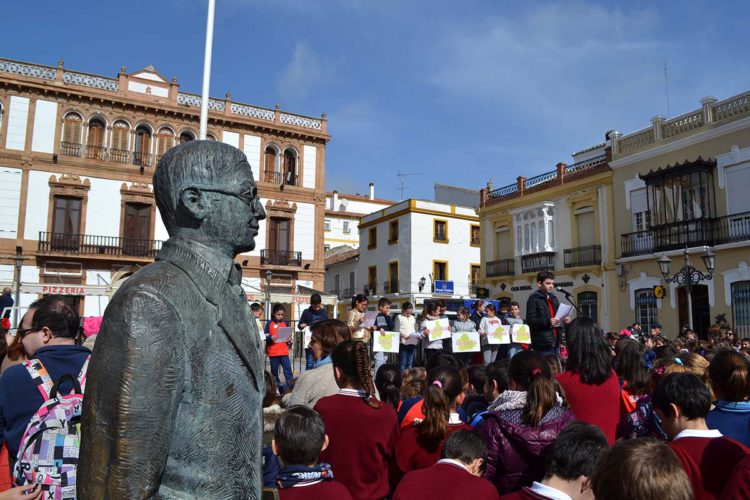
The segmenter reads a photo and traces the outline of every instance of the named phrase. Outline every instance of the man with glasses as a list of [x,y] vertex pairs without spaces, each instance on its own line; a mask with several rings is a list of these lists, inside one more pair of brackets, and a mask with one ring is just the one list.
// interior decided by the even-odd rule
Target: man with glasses
[[[86,359],[90,354],[89,350],[74,343],[80,328],[79,315],[59,296],[46,296],[32,304],[23,317],[17,333],[30,359],[36,359],[40,361],[53,383],[58,381],[65,373],[78,377]],[[32,417],[40,408],[44,401],[38,388],[26,367],[22,364],[10,366],[0,379],[0,443],[5,440],[11,457],[15,458],[23,435]],[[67,394],[73,389],[72,382],[66,381],[61,386],[60,394]]]
[[233,261],[236,254],[252,251],[264,212],[258,200],[251,169],[244,154],[232,146],[212,141],[191,141],[172,148],[161,158],[154,175],[154,197],[170,237],[152,264],[138,271],[119,288],[106,310],[89,369],[83,415],[81,457],[78,473],[78,497],[84,499],[117,498],[260,498],[261,476],[263,368],[259,334],[241,285],[242,269]]

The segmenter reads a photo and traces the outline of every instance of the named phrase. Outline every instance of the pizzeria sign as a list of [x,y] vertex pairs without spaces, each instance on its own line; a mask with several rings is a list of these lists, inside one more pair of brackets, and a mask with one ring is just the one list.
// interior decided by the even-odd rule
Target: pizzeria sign
[[108,295],[109,287],[101,285],[72,285],[50,284],[21,284],[20,291],[24,293],[50,295],[85,296],[104,296]]

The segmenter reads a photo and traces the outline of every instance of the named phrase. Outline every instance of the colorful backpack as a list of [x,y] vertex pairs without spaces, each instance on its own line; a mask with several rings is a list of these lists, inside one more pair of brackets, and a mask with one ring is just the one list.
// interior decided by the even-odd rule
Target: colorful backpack
[[[44,399],[44,403],[31,419],[21,441],[14,470],[14,481],[17,486],[32,484],[40,484],[45,498],[57,500],[76,499],[76,473],[80,444],[80,426],[86,375],[90,355],[86,360],[77,379],[68,373],[64,375],[54,384],[47,371],[39,359],[28,360],[24,365]],[[73,381],[74,391],[67,395],[58,395],[58,387],[66,380]]]

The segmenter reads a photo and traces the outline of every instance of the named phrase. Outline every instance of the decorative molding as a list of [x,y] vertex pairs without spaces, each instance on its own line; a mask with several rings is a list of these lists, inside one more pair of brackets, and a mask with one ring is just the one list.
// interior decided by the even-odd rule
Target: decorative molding
[[[639,277],[628,281],[629,297],[631,310],[635,311],[635,291],[641,289],[648,289],[663,283],[660,278],[647,276],[646,272],[641,272]],[[657,308],[661,309],[662,303],[662,299],[656,299],[657,304]]]
[[289,125],[292,125],[319,130],[322,130],[322,121],[320,120],[310,118],[291,114],[281,113],[280,118],[281,123]]
[[[179,105],[183,105],[191,107],[201,107],[202,103],[202,97],[197,95],[182,93],[177,93],[177,102]],[[208,110],[225,111],[225,101],[209,98],[208,106]]]
[[123,182],[120,190],[123,203],[127,202],[149,204],[154,204],[154,194],[149,184],[137,182],[129,184]]
[[90,180],[86,178],[82,180],[79,176],[70,174],[62,174],[59,179],[54,175],[51,176],[49,180],[50,192],[51,196],[70,196],[74,197],[87,198],[90,187]]
[[236,114],[253,118],[270,121],[274,121],[275,117],[275,111],[264,109],[233,102],[230,106],[230,113]]
[[626,208],[630,211],[631,205],[631,192],[634,191],[645,188],[646,186],[645,181],[641,179],[637,173],[636,173],[634,178],[629,180],[624,181],[625,199]]
[[102,90],[117,92],[119,89],[119,83],[117,80],[78,73],[68,72],[66,71],[63,76],[63,82],[67,84],[72,84],[90,87]]
[[718,181],[720,189],[725,189],[726,179],[725,169],[728,167],[734,166],[741,163],[750,162],[750,147],[746,148],[741,148],[736,144],[731,146],[730,152],[720,155],[716,157],[718,176]]
[[0,60],[0,71],[29,77],[53,80],[56,78],[57,72],[55,69],[36,65],[28,64],[5,60]]

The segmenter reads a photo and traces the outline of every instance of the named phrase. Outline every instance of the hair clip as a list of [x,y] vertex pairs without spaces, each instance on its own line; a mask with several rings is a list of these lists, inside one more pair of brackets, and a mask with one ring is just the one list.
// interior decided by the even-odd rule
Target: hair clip
[[532,371],[532,376],[539,375],[537,374],[542,374],[542,370],[538,368],[534,368]]
[[442,389],[443,387],[442,383],[438,380],[434,380],[436,381],[433,381],[432,385],[435,385]]
[[661,366],[653,369],[653,373],[658,376],[662,376],[663,375],[665,371],[665,367],[663,366]]
[[682,360],[679,358],[677,356],[674,360],[675,363],[681,366],[684,366],[684,364]]

